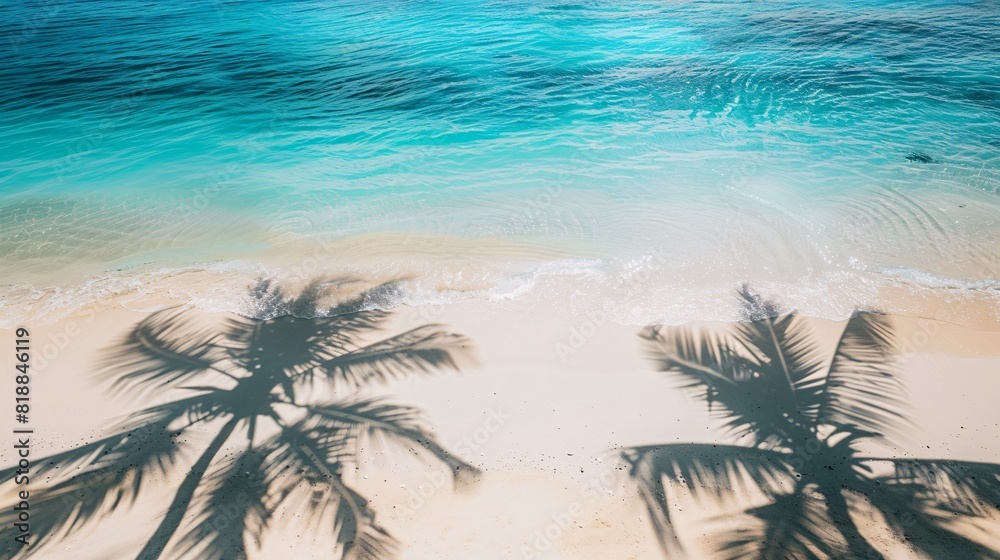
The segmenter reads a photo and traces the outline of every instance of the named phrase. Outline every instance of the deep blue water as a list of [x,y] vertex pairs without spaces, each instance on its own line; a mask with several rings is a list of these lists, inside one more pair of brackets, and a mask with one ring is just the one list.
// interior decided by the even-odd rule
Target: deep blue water
[[[160,1],[13,2],[0,7],[0,47],[6,50],[0,73],[0,257],[38,269],[79,263],[155,262],[169,249],[174,260],[197,260],[218,249],[252,251],[302,239],[402,230],[549,243],[597,255],[640,254],[649,247],[671,246],[685,267],[707,255],[717,263],[742,262],[752,253],[768,255],[793,276],[811,271],[906,268],[978,280],[996,279],[1000,180],[1000,5],[996,1],[508,2],[470,1]],[[914,151],[935,163],[907,160]]]

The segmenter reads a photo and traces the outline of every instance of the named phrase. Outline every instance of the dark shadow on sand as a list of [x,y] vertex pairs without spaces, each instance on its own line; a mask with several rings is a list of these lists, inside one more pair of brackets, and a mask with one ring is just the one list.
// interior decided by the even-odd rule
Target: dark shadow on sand
[[[329,557],[373,560],[391,557],[397,543],[377,521],[367,499],[346,484],[341,474],[356,465],[360,439],[371,438],[427,453],[446,465],[458,480],[478,471],[440,446],[418,421],[419,410],[357,395],[363,386],[396,377],[458,370],[458,361],[470,354],[468,339],[431,324],[385,338],[376,337],[390,312],[368,309],[372,290],[329,306],[322,304],[330,287],[342,286],[344,281],[315,281],[293,298],[266,280],[251,289],[252,314],[230,319],[220,328],[199,326],[197,310],[172,309],[154,313],[133,327],[122,341],[105,352],[103,374],[114,389],[134,395],[160,395],[165,402],[135,413],[110,436],[34,462],[33,479],[54,481],[31,492],[31,547],[23,549],[14,542],[17,511],[6,506],[0,514],[0,533],[5,557],[39,555],[71,533],[143,498],[141,490],[168,475],[182,473],[189,463],[180,459],[191,450],[195,458],[138,559],[183,556],[221,560],[246,558],[280,508],[295,513],[297,523],[325,529],[337,542]],[[187,442],[195,425],[213,436],[206,445],[193,446]],[[0,481],[12,480],[14,468],[0,472]],[[239,446],[232,454],[219,453],[227,444]]]
[[905,414],[905,398],[897,375],[890,322],[879,313],[857,312],[846,323],[832,355],[822,352],[807,318],[794,314],[779,314],[777,306],[744,288],[739,293],[747,320],[722,332],[691,328],[651,326],[642,333],[653,359],[718,417],[736,445],[670,444],[626,449],[623,455],[650,513],[655,530],[668,557],[681,558],[685,552],[673,527],[668,485],[687,487],[704,506],[720,498],[739,499],[751,493],[766,497],[766,505],[747,506],[744,516],[733,516],[734,529],[709,536],[712,557],[723,559],[880,559],[888,556],[866,538],[857,522],[858,514],[881,513],[885,526],[915,550],[934,558],[999,558],[998,551],[970,535],[963,523],[994,515],[1000,507],[1000,465],[935,459],[901,459],[871,455],[865,450],[888,447],[911,426]]

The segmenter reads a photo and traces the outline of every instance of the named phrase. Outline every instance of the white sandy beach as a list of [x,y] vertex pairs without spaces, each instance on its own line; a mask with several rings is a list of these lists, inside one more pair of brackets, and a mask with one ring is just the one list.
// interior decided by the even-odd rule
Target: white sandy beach
[[0,139],[0,560],[1000,560],[1000,1],[496,1],[373,2],[38,0],[0,2]]
[[[464,365],[462,373],[394,382],[373,389],[397,402],[419,407],[441,443],[483,471],[479,479],[455,489],[439,465],[399,449],[364,448],[362,470],[347,475],[349,482],[370,499],[380,521],[401,542],[401,559],[469,558],[642,559],[662,558],[648,515],[615,452],[617,448],[658,443],[726,442],[701,402],[692,401],[648,360],[637,336],[639,328],[568,315],[562,316],[473,299],[440,306],[397,308],[387,333],[433,321],[472,339],[477,363]],[[917,425],[908,444],[888,452],[898,456],[928,457],[1000,462],[1000,419],[994,401],[1000,386],[1000,331],[978,330],[930,320],[895,317],[902,370]],[[65,449],[102,434],[125,413],[150,405],[129,394],[114,398],[95,380],[98,354],[145,314],[104,305],[31,331],[43,361],[37,363],[32,380],[33,459]],[[162,514],[176,480],[164,480],[142,494],[134,508],[120,507],[112,516],[70,534],[46,552],[45,558],[123,558],[135,554]],[[296,523],[296,511],[285,511],[285,521],[269,528],[260,557],[325,558],[332,545],[322,528],[307,529]],[[691,552],[710,535],[712,513],[680,497],[676,523]],[[832,344],[838,323],[815,320]],[[901,545],[886,541],[895,558],[905,558]],[[5,466],[15,459],[6,445],[0,460]],[[6,377],[1,390],[13,393],[12,377]],[[13,332],[4,330],[2,344],[12,344]],[[47,481],[33,479],[31,489],[43,488]]]

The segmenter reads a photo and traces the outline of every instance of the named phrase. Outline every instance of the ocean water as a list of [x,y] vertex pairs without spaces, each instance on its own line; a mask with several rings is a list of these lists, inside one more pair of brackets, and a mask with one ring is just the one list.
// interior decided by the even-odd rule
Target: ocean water
[[0,5],[0,139],[0,280],[5,323],[55,313],[95,298],[170,285],[171,294],[225,307],[229,292],[208,280],[205,293],[183,293],[176,278],[196,270],[217,280],[308,269],[320,274],[410,278],[403,304],[479,296],[505,301],[553,295],[628,323],[728,317],[715,302],[744,282],[764,287],[817,316],[840,316],[859,305],[908,312],[905,302],[941,293],[995,305],[1000,282],[1000,2],[987,1],[685,1],[644,2],[478,1],[41,1]]

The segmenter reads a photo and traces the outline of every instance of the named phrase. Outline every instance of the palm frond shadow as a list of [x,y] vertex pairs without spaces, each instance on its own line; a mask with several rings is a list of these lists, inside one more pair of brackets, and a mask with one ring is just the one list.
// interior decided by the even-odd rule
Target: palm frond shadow
[[884,527],[915,550],[934,558],[1000,558],[1000,552],[971,535],[965,522],[1000,511],[1000,464],[928,459],[901,459],[868,454],[867,450],[890,444],[911,426],[906,415],[906,400],[896,370],[891,324],[879,313],[858,311],[846,322],[832,355],[824,354],[805,317],[779,313],[778,307],[745,287],[738,292],[747,320],[722,332],[684,327],[650,326],[641,333],[651,358],[697,399],[705,403],[735,444],[667,444],[624,449],[622,454],[650,514],[654,529],[668,558],[679,558],[686,552],[672,522],[671,489],[685,490],[702,505],[728,500],[743,504],[743,514],[729,518],[729,528],[711,536],[714,559],[784,559],[886,558],[885,553],[867,538],[857,519],[877,511],[884,519]]
[[[357,391],[369,384],[408,375],[427,375],[458,370],[460,363],[472,357],[468,339],[431,324],[383,338],[378,335],[390,313],[370,308],[371,299],[393,287],[389,284],[329,304],[331,288],[343,287],[345,280],[315,281],[294,297],[265,279],[250,290],[250,314],[230,319],[220,328],[203,328],[196,310],[172,309],[154,313],[133,327],[121,342],[105,351],[102,374],[113,390],[134,394],[154,393],[166,401],[135,413],[108,436],[38,461],[33,477],[55,481],[32,494],[32,547],[24,549],[14,545],[16,511],[6,507],[0,514],[0,532],[6,557],[41,553],[77,529],[90,526],[120,507],[132,506],[152,480],[182,470],[188,450],[197,451],[158,527],[136,558],[143,560],[159,559],[168,549],[173,555],[218,560],[248,558],[281,509],[294,511],[306,525],[326,531],[337,543],[330,557],[369,560],[391,558],[398,543],[378,522],[368,500],[345,482],[343,474],[358,464],[361,442],[375,439],[422,453],[446,465],[457,482],[471,480],[479,471],[441,446],[423,425],[417,409],[359,395]],[[187,443],[194,427],[213,435],[206,446]],[[223,456],[221,450],[239,443],[241,451]],[[13,468],[0,472],[3,481],[12,479]]]

